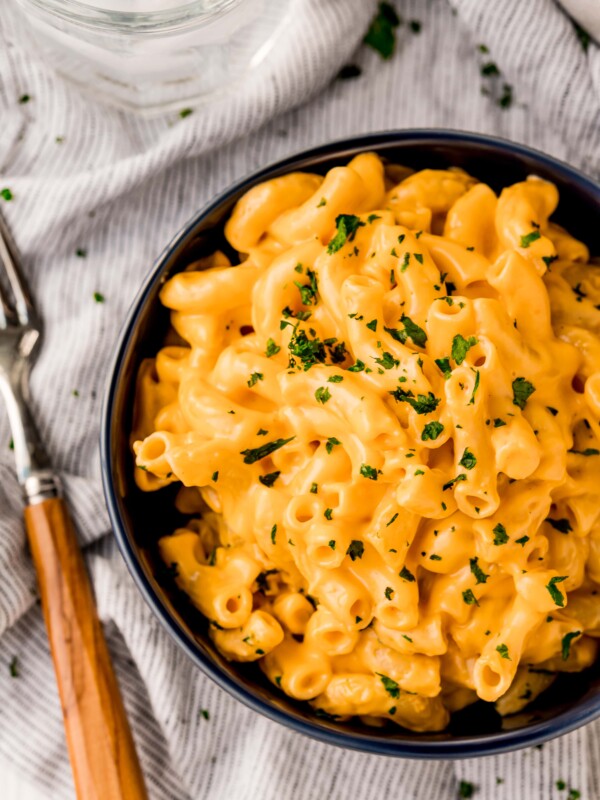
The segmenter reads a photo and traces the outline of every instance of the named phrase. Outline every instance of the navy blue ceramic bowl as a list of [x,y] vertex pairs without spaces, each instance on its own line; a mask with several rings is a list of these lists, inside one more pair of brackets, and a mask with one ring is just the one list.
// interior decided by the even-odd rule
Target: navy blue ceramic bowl
[[282,160],[238,182],[200,211],[162,253],[136,298],[118,344],[104,406],[101,447],[104,487],[110,516],[120,550],[142,594],[170,635],[204,673],[244,704],[295,731],[332,744],[388,756],[435,758],[471,757],[501,752],[539,743],[576,728],[600,716],[600,666],[576,675],[563,675],[530,709],[502,720],[490,704],[479,702],[454,715],[449,728],[442,733],[418,734],[395,727],[371,728],[355,723],[338,723],[317,717],[308,705],[289,699],[266,681],[258,667],[227,662],[217,651],[208,636],[206,620],[195,610],[161,567],[156,548],[157,539],[177,526],[172,488],[144,495],[137,490],[132,479],[133,465],[128,445],[135,378],[140,359],[156,353],[167,329],[168,315],[157,299],[163,281],[201,255],[224,246],[223,223],[240,196],[256,183],[295,170],[325,171],[368,149],[392,161],[415,168],[459,166],[498,190],[533,173],[556,183],[562,200],[554,219],[588,244],[594,254],[600,255],[600,186],[572,168],[541,153],[507,141],[467,133],[436,130],[405,130],[366,135],[325,145]]

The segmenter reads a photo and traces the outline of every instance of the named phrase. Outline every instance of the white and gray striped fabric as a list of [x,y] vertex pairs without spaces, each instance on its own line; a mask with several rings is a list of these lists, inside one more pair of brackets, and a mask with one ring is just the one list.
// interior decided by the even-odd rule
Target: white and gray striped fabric
[[[561,780],[587,800],[600,797],[600,727],[595,724],[534,750],[464,762],[401,761],[339,750],[299,736],[249,711],[218,689],[177,650],[147,609],[114,547],[102,496],[97,446],[101,396],[118,329],[140,282],[171,235],[209,198],[242,175],[299,149],[355,133],[398,127],[439,126],[493,133],[536,146],[600,176],[600,48],[592,41],[585,51],[570,20],[553,0],[395,0],[404,21],[421,21],[419,34],[405,24],[398,29],[397,53],[387,62],[360,44],[376,0],[293,0],[293,21],[273,55],[268,74],[246,85],[216,107],[198,109],[190,116],[143,121],[93,105],[49,72],[17,37],[11,4],[4,4],[0,18],[0,189],[9,187],[15,197],[2,206],[24,257],[25,267],[46,323],[45,347],[33,374],[34,409],[53,459],[63,476],[95,586],[98,603],[153,800],[306,800],[337,799],[449,800],[457,796],[461,779],[473,784],[480,800],[551,800],[568,797],[555,783]],[[21,794],[0,792],[4,798],[73,798],[53,673],[23,531],[20,495],[13,473],[7,421],[0,412],[0,775],[16,775]],[[350,61],[363,67],[355,80],[332,80],[342,64]],[[479,73],[484,59],[494,59],[503,75],[487,79]],[[513,86],[513,105],[505,110],[497,104],[506,83]],[[18,657],[19,678],[10,677],[9,663]],[[106,296],[103,304],[94,303],[94,291]],[[32,97],[26,105],[17,101],[24,93]]]

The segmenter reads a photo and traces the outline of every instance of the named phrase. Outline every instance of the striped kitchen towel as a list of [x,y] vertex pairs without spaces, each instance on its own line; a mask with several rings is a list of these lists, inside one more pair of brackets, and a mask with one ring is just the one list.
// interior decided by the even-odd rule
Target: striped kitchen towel
[[[49,71],[17,35],[13,5],[6,4],[0,17],[0,188],[10,189],[0,201],[24,258],[24,265],[47,326],[44,348],[33,374],[33,401],[44,439],[64,479],[95,586],[98,602],[153,800],[337,800],[431,800],[472,796],[479,800],[564,800],[600,798],[600,727],[595,724],[531,751],[462,762],[400,761],[336,749],[296,735],[242,707],[196,670],[153,619],[115,550],[103,501],[97,447],[100,400],[117,333],[140,282],[165,243],[204,202],[240,176],[299,149],[354,133],[398,127],[439,126],[493,133],[536,146],[600,176],[600,50],[553,0],[395,0],[401,18],[394,57],[386,60],[360,42],[376,7],[376,0],[293,0],[293,19],[274,52],[262,80],[241,87],[218,104],[181,118],[176,114],[146,122],[93,104]],[[7,420],[0,411],[0,774],[15,774],[22,790],[5,800],[38,796],[51,800],[74,797],[56,690],[31,565],[25,549],[20,495],[13,471]],[[359,67],[351,80],[334,79],[341,66],[351,62]],[[501,74],[482,74],[482,67],[492,60]]]

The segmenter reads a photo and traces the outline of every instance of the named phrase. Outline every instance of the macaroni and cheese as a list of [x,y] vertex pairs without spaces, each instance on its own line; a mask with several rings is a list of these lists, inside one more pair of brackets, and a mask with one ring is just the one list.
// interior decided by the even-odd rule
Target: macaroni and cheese
[[133,436],[137,485],[146,492],[179,483],[177,505],[190,522],[159,540],[160,553],[179,585],[210,622],[210,636],[227,659],[258,662],[272,683],[292,698],[309,701],[319,713],[342,719],[356,715],[371,725],[387,720],[416,731],[443,730],[451,713],[479,699],[494,702],[502,715],[520,710],[551,684],[558,672],[583,670],[595,659],[600,631],[600,493],[600,271],[589,263],[588,248],[550,220],[559,200],[555,185],[533,176],[499,193],[459,169],[410,171],[366,152],[322,175],[293,172],[253,187],[238,202],[224,228],[230,252],[215,252],[165,282],[160,299],[171,312],[172,329],[163,348],[139,368]]

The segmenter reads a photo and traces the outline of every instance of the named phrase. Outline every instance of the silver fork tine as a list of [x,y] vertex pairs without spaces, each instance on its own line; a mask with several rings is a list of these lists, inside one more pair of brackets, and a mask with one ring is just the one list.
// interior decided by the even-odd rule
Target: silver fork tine
[[[14,307],[19,323],[25,326],[37,318],[33,303],[25,281],[19,269],[15,246],[8,228],[0,213],[0,264],[4,269],[14,296]],[[3,293],[0,288],[0,292],[5,320],[10,317],[10,308]]]

